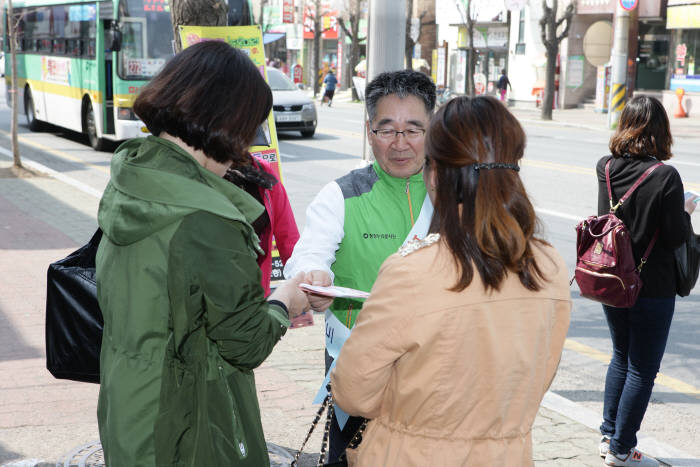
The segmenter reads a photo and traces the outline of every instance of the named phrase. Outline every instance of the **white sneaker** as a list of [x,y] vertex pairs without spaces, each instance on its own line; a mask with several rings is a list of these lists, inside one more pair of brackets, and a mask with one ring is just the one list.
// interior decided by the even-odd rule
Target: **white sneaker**
[[601,438],[599,446],[599,453],[601,458],[605,458],[609,450],[610,442],[610,437],[604,434]]
[[619,455],[615,455],[612,451],[609,450],[605,458],[605,464],[608,466],[623,466],[646,467],[659,467],[660,465],[656,460],[646,455],[634,448],[624,457],[619,457]]

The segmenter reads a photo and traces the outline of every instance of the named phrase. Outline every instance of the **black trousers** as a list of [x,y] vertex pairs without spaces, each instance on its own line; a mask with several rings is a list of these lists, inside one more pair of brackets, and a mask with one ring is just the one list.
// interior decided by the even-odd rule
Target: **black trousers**
[[[334,413],[332,418],[329,433],[329,453],[327,462],[335,462],[342,455],[364,420],[362,417],[349,417],[342,431],[340,428]],[[325,350],[325,360],[326,374],[334,359]]]

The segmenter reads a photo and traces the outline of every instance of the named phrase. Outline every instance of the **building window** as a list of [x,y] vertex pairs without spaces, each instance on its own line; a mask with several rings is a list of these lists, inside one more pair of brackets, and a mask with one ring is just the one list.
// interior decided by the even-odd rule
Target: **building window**
[[525,31],[525,12],[524,8],[520,10],[519,18],[518,41],[515,47],[515,54],[525,54],[525,45],[524,41]]

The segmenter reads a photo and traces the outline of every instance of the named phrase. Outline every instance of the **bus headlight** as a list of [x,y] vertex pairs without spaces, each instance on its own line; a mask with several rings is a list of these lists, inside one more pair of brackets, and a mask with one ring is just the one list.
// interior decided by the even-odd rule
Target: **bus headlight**
[[117,118],[120,120],[138,120],[132,108],[124,107],[118,107],[117,110]]

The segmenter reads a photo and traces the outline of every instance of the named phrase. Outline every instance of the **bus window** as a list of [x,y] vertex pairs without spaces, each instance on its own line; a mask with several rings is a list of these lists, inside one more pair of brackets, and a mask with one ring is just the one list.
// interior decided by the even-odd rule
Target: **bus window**
[[122,79],[147,80],[155,76],[169,58],[173,55],[172,46],[173,33],[169,7],[166,0],[120,0],[118,9],[120,26],[122,33],[122,46],[118,54],[118,74]]

